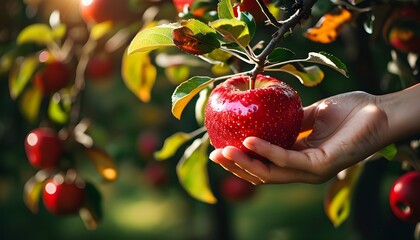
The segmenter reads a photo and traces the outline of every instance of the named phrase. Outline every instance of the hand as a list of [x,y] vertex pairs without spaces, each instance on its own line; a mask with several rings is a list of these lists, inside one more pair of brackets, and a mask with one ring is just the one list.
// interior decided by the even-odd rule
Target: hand
[[388,118],[385,112],[381,107],[378,97],[362,92],[350,92],[322,100],[304,109],[303,131],[313,129],[309,136],[298,139],[290,151],[255,137],[247,137],[243,143],[245,147],[268,159],[270,163],[265,163],[249,157],[243,152],[237,148],[229,146],[222,149],[216,149],[209,155],[211,159],[236,175],[254,184],[301,182],[310,183],[321,183],[326,181],[342,170],[357,163],[387,145],[386,134],[388,130]]

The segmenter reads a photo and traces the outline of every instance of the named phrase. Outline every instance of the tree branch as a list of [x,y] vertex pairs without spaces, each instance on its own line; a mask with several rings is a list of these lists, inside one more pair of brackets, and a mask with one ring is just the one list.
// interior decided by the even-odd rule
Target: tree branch
[[[308,0],[304,1],[298,2],[301,3],[299,7],[294,14],[284,21],[282,23],[278,29],[273,35],[272,39],[267,45],[263,51],[257,56],[258,60],[256,67],[252,71],[251,75],[254,80],[258,74],[263,72],[267,57],[275,48],[277,44],[283,37],[287,32],[291,30],[304,19],[308,18],[311,12],[313,6],[317,0]],[[258,2],[260,5],[263,0],[258,0]]]

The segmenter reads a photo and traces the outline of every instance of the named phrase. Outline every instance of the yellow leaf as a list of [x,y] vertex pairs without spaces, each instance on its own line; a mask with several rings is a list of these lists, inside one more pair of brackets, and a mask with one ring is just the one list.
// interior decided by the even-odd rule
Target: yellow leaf
[[140,52],[129,54],[125,51],[122,62],[122,77],[125,84],[131,92],[132,91],[142,102],[149,102],[151,98],[151,90],[154,85],[157,74],[157,70],[153,64],[151,64],[150,57],[148,52]]
[[280,71],[288,72],[298,78],[300,82],[304,85],[308,87],[312,87],[317,85],[323,81],[324,77],[324,72],[316,65],[305,67],[302,72],[302,70],[298,70],[296,67],[291,64],[288,64],[280,68]]
[[206,203],[213,204],[217,202],[217,200],[210,189],[207,171],[206,167],[208,162],[208,158],[207,149],[209,145],[209,141],[207,133],[201,139],[197,139],[185,150],[184,154],[179,162],[177,166],[177,173],[181,184],[190,195],[195,198]]
[[106,21],[94,25],[91,29],[90,34],[90,38],[94,40],[98,40],[108,33],[111,29],[112,31],[113,23],[112,21]]
[[97,170],[105,180],[110,181],[112,181],[116,179],[118,175],[118,172],[115,165],[114,161],[110,155],[105,151],[102,149],[92,146],[94,147],[86,148],[85,147],[85,151],[90,160],[93,162]]
[[328,217],[335,227],[340,226],[348,217],[350,213],[351,201],[351,196],[360,174],[363,164],[364,163],[360,163],[340,172],[330,186],[327,192],[324,205],[325,211]]
[[31,43],[43,44],[45,45],[54,41],[54,35],[52,30],[48,25],[44,24],[32,24],[23,29],[19,34],[17,38],[17,42],[18,44]]
[[192,138],[192,135],[187,133],[182,132],[178,132],[165,139],[162,149],[154,153],[154,157],[158,160],[164,160],[174,155],[180,146]]
[[20,109],[23,115],[28,121],[33,123],[37,120],[39,111],[41,105],[42,97],[42,93],[36,88],[28,88],[28,90],[23,93],[20,103]]

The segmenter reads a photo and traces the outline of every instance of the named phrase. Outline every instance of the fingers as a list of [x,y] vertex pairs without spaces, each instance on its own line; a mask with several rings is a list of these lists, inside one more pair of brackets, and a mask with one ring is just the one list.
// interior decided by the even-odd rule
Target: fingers
[[304,108],[304,114],[303,118],[302,127],[301,131],[305,131],[313,129],[313,127],[315,119],[316,111],[318,107],[319,103],[315,103],[309,106],[305,107]]
[[260,179],[249,172],[243,168],[239,167],[233,159],[239,159],[251,160],[247,155],[240,150],[234,147],[227,147],[224,149],[217,149],[212,152],[209,157],[211,160],[220,165],[225,169],[231,172],[237,176],[255,185],[263,183]]
[[276,165],[282,167],[286,167],[292,169],[309,172],[313,172],[317,167],[313,165],[318,161],[311,158],[320,158],[313,152],[297,151],[287,150],[278,146],[256,137],[248,137],[243,142],[244,146],[256,153],[268,159]]

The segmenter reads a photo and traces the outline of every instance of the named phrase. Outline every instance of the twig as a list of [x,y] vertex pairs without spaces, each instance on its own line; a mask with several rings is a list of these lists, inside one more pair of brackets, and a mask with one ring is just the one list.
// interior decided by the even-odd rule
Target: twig
[[[282,39],[285,34],[292,29],[304,19],[308,18],[311,12],[313,6],[317,0],[309,0],[300,2],[301,4],[294,14],[284,21],[282,23],[278,29],[273,35],[273,37],[262,52],[257,56],[258,60],[257,64],[253,70],[252,69],[251,76],[254,80],[258,74],[263,72],[267,57],[275,48],[280,39]],[[258,0],[258,3],[261,4],[262,0]],[[269,13],[265,15],[270,15]]]

